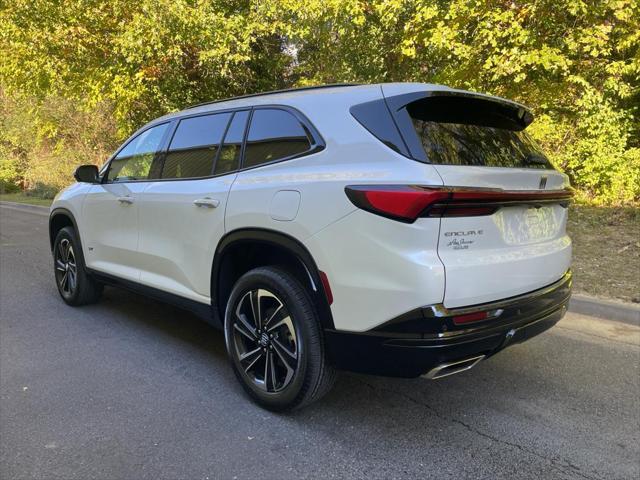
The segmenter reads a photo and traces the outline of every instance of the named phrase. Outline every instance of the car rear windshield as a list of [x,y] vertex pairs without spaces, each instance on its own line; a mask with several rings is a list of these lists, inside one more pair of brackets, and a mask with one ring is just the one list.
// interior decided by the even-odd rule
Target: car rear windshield
[[524,132],[522,124],[505,118],[503,106],[496,105],[493,109],[492,102],[448,97],[443,99],[426,99],[408,106],[407,111],[410,116],[416,133],[425,151],[429,162],[434,164],[526,168],[552,168],[544,154],[532,139]]

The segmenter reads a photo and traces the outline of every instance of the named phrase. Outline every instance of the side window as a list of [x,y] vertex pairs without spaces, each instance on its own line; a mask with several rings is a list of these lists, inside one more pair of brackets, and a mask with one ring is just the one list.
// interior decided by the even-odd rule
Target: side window
[[239,162],[241,152],[241,148],[247,121],[249,115],[249,111],[239,111],[235,113],[224,140],[215,168],[214,174],[223,174],[237,169]]
[[146,130],[131,140],[117,155],[110,163],[107,180],[112,182],[138,180],[153,178],[157,177],[158,162],[159,160],[156,154],[161,147],[163,138],[167,131],[169,124],[165,123]]
[[161,178],[194,178],[208,176],[212,174],[214,163],[218,150],[231,115],[230,113],[220,113],[189,118],[181,120],[171,141],[163,166]]
[[256,109],[253,114],[247,140],[245,157],[243,167],[249,167],[254,166],[299,154],[309,150],[311,146],[306,130],[294,115],[284,110],[278,109]]

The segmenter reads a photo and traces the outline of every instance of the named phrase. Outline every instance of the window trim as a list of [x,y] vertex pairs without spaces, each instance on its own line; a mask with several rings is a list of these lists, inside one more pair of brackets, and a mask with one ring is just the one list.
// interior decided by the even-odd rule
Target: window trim
[[[108,160],[100,172],[101,184],[119,184],[149,182],[192,181],[210,179],[230,175],[287,161],[318,153],[326,148],[326,142],[312,122],[299,110],[292,106],[280,104],[261,104],[201,112],[178,116],[159,123],[151,124],[137,131],[129,137]],[[185,119],[202,116],[226,113],[235,113],[242,111],[250,111],[248,117],[242,141],[240,159],[238,168],[227,172],[199,177],[142,179],[117,182],[106,182],[111,163],[122,149],[140,134],[151,128],[168,123],[170,126],[165,135],[157,154],[162,156],[162,168],[164,168],[164,160],[174,134],[180,121]],[[250,167],[244,167],[244,161],[247,137],[253,116],[253,112],[258,109],[278,109],[291,113],[303,126],[308,132],[311,145],[310,149],[304,152]],[[227,132],[234,117],[232,116],[229,121],[223,137],[221,146],[223,145]],[[219,149],[214,162],[214,171],[221,148]]]
[[[245,142],[252,116],[253,108],[246,108],[233,111],[222,138],[221,144],[216,154],[212,168],[211,174],[211,178],[230,174],[237,173],[243,161]],[[229,130],[238,113],[241,112],[248,112],[247,120],[244,126],[244,130],[242,134],[242,138],[240,144],[240,154],[237,167],[229,171],[215,174],[215,170],[217,166],[221,153],[223,147],[224,147],[226,138]]]

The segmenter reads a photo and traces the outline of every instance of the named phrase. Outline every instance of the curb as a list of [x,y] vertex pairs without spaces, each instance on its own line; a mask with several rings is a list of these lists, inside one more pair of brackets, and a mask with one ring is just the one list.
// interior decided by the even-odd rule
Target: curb
[[0,201],[0,206],[5,206],[14,209],[35,212],[48,215],[50,207],[46,206],[34,205],[22,203],[5,201]]
[[[575,313],[586,315],[608,320],[613,320],[637,326],[640,326],[640,307],[633,304],[601,299],[579,294],[573,294],[569,304],[569,311]],[[5,206],[14,209],[28,211],[35,213],[44,214],[48,215],[50,207],[13,202],[0,201],[0,206]]]
[[587,315],[608,320],[613,320],[637,326],[640,326],[640,307],[633,304],[601,299],[579,294],[573,294],[569,304],[569,311],[575,313]]

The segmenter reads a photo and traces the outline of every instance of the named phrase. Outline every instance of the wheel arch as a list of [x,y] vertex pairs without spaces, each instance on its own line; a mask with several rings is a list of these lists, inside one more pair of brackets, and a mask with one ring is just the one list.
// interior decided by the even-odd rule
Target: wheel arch
[[236,229],[226,234],[219,242],[214,257],[211,275],[211,302],[214,313],[223,325],[226,302],[235,283],[240,276],[253,268],[270,265],[284,265],[304,286],[309,287],[309,292],[318,310],[323,328],[335,328],[329,302],[319,270],[312,256],[304,245],[296,239],[284,233],[273,230],[256,228]]
[[60,230],[65,227],[69,226],[73,227],[76,233],[78,240],[82,247],[82,243],[80,239],[80,232],[79,232],[76,220],[72,212],[65,208],[56,208],[51,213],[49,217],[49,237],[51,250],[53,251],[55,238]]

